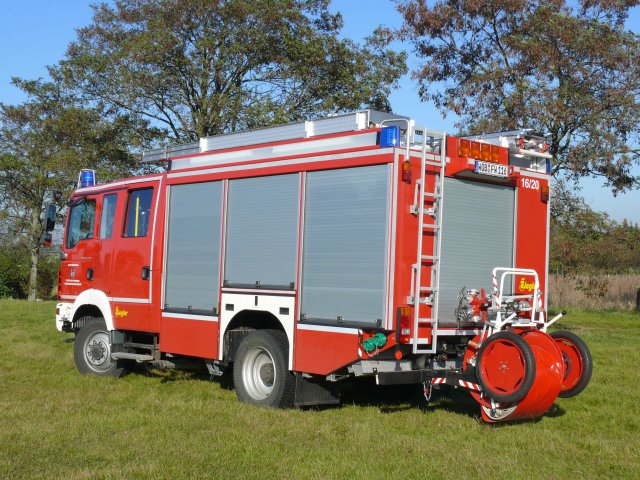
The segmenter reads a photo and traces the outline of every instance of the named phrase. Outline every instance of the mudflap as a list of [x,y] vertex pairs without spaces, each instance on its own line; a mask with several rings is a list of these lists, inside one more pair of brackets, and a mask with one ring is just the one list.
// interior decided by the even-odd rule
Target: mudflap
[[340,403],[340,395],[336,383],[319,380],[306,378],[300,373],[295,374],[296,380],[294,405],[297,407],[323,405],[336,405]]

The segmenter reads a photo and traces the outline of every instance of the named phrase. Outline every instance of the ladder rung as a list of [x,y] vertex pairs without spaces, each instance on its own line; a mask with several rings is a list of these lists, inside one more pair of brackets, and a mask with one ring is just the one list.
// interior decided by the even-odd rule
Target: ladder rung
[[426,160],[425,163],[425,165],[430,166],[444,167],[443,163],[435,161]]
[[438,193],[434,192],[423,192],[423,196],[427,196],[435,198],[439,198],[442,196]]
[[420,291],[431,292],[437,292],[437,289],[433,287],[420,287]]
[[411,339],[410,342],[412,344],[426,345],[431,344],[431,339],[427,339],[420,338],[416,339]]
[[433,224],[423,223],[423,228],[430,228],[436,230],[440,228],[440,225],[436,224]]
[[433,319],[431,318],[420,318],[418,319],[419,323],[432,323],[433,321]]
[[439,257],[430,255],[422,255],[421,258],[424,262],[424,260],[428,261],[432,261],[436,262],[439,261]]

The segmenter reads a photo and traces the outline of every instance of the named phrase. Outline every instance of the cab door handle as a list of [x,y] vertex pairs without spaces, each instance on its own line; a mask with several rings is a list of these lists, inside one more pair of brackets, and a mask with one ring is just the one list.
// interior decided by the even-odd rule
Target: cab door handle
[[94,273],[93,268],[88,268],[86,272],[86,276],[87,280],[93,280]]
[[144,266],[143,268],[142,266],[141,277],[144,280],[149,280],[150,278],[150,266]]

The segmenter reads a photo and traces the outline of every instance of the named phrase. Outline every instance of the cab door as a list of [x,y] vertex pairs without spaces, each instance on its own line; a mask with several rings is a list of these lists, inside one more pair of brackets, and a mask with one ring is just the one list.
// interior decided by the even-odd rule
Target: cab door
[[61,263],[59,289],[60,298],[64,300],[72,300],[85,290],[94,288],[95,273],[99,257],[99,244],[96,237],[97,207],[99,203],[99,197],[95,195],[88,195],[72,199],[67,219],[63,248],[66,257]]
[[119,329],[149,331],[158,330],[152,324],[150,317],[151,291],[151,255],[158,189],[158,182],[140,182],[120,191],[117,198],[118,206],[114,221],[114,233],[115,241],[111,259],[109,277],[112,312],[115,326]]

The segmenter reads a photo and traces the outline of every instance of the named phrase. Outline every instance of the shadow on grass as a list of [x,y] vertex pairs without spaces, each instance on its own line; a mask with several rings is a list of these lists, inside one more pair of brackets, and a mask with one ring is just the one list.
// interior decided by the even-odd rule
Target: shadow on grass
[[[371,377],[349,379],[338,383],[341,399],[340,406],[327,405],[300,407],[305,410],[326,411],[350,405],[365,407],[374,407],[384,414],[392,414],[415,409],[427,413],[441,410],[471,418],[491,428],[497,428],[540,421],[544,417],[555,418],[565,415],[565,410],[555,403],[544,416],[536,419],[526,419],[490,424],[482,423],[479,406],[467,392],[446,386],[433,390],[430,401],[426,402],[421,385],[378,386]],[[232,368],[228,368],[222,376],[211,376],[206,368],[200,362],[188,362],[179,369],[167,369],[136,365],[132,373],[159,378],[161,383],[190,380],[213,381],[226,390],[233,390],[233,379]]]

